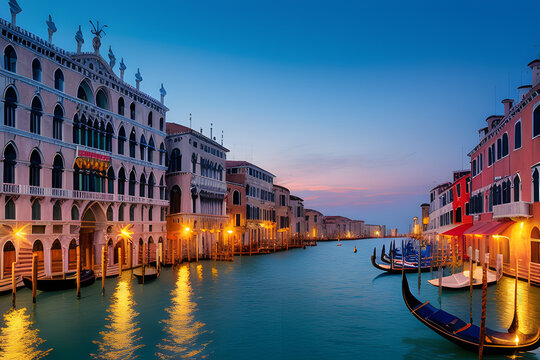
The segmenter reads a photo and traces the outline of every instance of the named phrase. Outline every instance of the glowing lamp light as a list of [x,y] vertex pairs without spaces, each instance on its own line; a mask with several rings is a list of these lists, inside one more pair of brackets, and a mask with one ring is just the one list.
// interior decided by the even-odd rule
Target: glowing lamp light
[[230,234],[231,234],[234,232],[231,230],[226,231]]
[[132,239],[133,230],[132,232],[130,229],[131,225],[128,225],[120,230],[120,234],[125,238],[128,239]]
[[520,227],[522,231],[524,227],[524,222],[522,222],[524,221],[520,222]]
[[14,230],[14,236],[20,238],[24,238],[24,237],[26,234],[23,227],[19,228]]
[[519,343],[519,337],[516,335],[515,341],[516,345],[516,347]]
[[188,227],[187,227],[183,230],[186,232],[190,232],[190,228]]

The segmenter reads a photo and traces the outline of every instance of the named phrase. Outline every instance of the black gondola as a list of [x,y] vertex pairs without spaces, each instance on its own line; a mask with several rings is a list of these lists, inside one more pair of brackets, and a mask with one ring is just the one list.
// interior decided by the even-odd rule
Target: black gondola
[[[445,338],[470,351],[479,352],[480,327],[467,323],[451,314],[436,308],[427,301],[423,303],[414,297],[410,291],[407,278],[403,273],[402,278],[402,292],[405,303],[412,314],[428,327]],[[528,351],[536,349],[540,346],[540,329],[534,334],[523,334],[516,328],[517,314],[515,311],[512,324],[507,332],[502,332],[496,331],[486,328],[483,352],[500,354],[505,353],[513,353],[517,351]]]
[[[59,276],[37,278],[37,289],[43,291],[54,291],[61,290],[72,289],[77,287],[77,281],[75,273],[71,272],[66,278]],[[81,270],[81,276],[80,286],[85,287],[90,285],[94,283],[95,279],[95,275],[93,270]],[[32,276],[24,276],[23,279],[24,285],[32,290]]]
[[142,267],[140,267],[134,270],[133,269],[133,274],[137,279],[139,284],[141,284],[148,281],[154,280],[158,278],[160,273],[157,271],[156,267],[145,267],[144,276],[144,282],[143,280]]
[[[410,273],[418,273],[418,266],[412,266],[403,268],[402,266],[398,265],[398,266],[386,263],[384,264],[378,264],[376,261],[376,249],[374,249],[374,253],[371,257],[371,261],[374,267],[380,270],[385,271],[389,273],[398,274],[403,272]],[[424,272],[430,271],[430,266],[423,266],[419,271]]]

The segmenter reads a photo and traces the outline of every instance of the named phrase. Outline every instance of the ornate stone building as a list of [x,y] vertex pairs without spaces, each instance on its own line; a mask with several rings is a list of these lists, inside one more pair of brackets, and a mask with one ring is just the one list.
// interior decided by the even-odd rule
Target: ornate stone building
[[[17,261],[18,273],[28,272],[33,251],[38,254],[40,271],[47,274],[75,269],[75,248],[80,245],[83,268],[91,268],[100,263],[102,247],[107,246],[111,263],[118,263],[117,248],[124,248],[124,262],[140,263],[145,247],[151,259],[156,257],[157,243],[165,240],[167,206],[165,176],[165,115],[168,110],[163,103],[165,89],[161,89],[161,102],[138,89],[143,77],[137,72],[135,88],[124,81],[125,64],[121,60],[119,77],[114,70],[116,59],[110,47],[107,62],[100,53],[102,27],[94,25],[93,52],[82,52],[83,35],[80,29],[76,34],[77,52],[66,51],[52,44],[52,37],[56,29],[50,18],[49,25],[49,41],[45,40],[15,25],[15,13],[11,23],[0,18],[0,48],[3,58],[0,68],[0,88],[2,92],[0,134],[2,185],[0,197],[0,216],[3,235],[0,239],[2,277],[6,276],[12,261]],[[132,243],[125,234],[128,227],[132,233]]]

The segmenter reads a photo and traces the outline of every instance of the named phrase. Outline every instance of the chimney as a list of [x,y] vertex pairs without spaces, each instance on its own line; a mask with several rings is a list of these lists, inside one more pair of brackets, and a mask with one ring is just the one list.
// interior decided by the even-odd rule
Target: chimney
[[524,96],[531,90],[532,86],[530,85],[524,85],[519,87],[518,88],[518,102],[522,100],[523,100]]
[[509,114],[511,107],[512,109],[513,104],[513,100],[511,99],[506,99],[502,100],[502,102],[504,105],[504,115],[505,117]]
[[540,83],[540,59],[536,59],[527,65],[531,68],[532,74],[532,86],[533,88]]

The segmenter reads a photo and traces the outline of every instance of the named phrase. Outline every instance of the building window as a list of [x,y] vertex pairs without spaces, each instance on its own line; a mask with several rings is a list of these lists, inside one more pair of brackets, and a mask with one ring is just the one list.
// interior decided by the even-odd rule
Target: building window
[[63,112],[62,108],[58,105],[57,105],[54,110],[53,125],[53,138],[55,139],[62,140],[62,136],[63,116]]
[[125,131],[123,127],[120,127],[119,133],[118,136],[118,154],[123,155],[124,153],[124,147],[126,139],[126,136]]
[[15,175],[16,157],[16,153],[14,148],[12,144],[8,144],[4,151],[4,166],[3,183],[15,184]]
[[15,204],[12,198],[10,197],[6,197],[5,200],[5,219],[10,220],[15,220],[16,216],[15,208]]
[[34,59],[32,63],[32,76],[33,80],[40,82],[42,81],[42,69],[40,61],[38,59]]
[[15,91],[13,87],[9,87],[6,91],[5,95],[4,106],[4,125],[12,127],[15,127],[15,112],[17,105],[16,106],[17,100],[17,96]]
[[500,137],[498,140],[497,138],[497,160],[500,160],[502,157],[502,141]]
[[159,186],[160,198],[162,200],[164,200],[165,192],[165,188],[164,184],[163,175],[160,180]]
[[118,101],[118,114],[124,116],[125,110],[125,105],[124,100],[121,96]]
[[15,74],[16,70],[17,60],[17,56],[12,46],[7,46],[4,52],[4,67],[7,71],[14,72]]
[[146,183],[146,179],[144,174],[141,174],[140,181],[139,186],[140,184],[140,188],[139,195],[141,197],[145,197]]
[[151,110],[148,115],[148,126],[151,127],[153,126],[153,114]]
[[140,146],[140,159],[144,161],[145,160],[146,150],[147,144],[146,146],[146,141],[144,135],[141,135]]
[[538,202],[540,201],[539,186],[539,174],[538,169],[535,169],[533,173],[532,179],[533,181],[533,196],[534,202]]
[[148,144],[148,152],[147,161],[149,162],[153,162],[153,152],[155,149],[155,145],[152,135],[151,137]]
[[461,197],[461,187],[460,185],[462,184],[457,184],[456,187],[457,196],[458,198]]
[[534,111],[533,114],[533,137],[540,135],[540,106],[537,106]]
[[174,148],[176,149],[173,149],[169,163],[169,173],[181,171],[181,161],[182,157],[180,152],[178,148]]
[[125,204],[121,204],[119,207],[118,214],[118,221],[124,221],[124,214]]
[[53,220],[60,221],[58,220],[62,220],[61,206],[59,201],[56,201],[53,207]]
[[164,118],[162,117],[160,118],[159,127],[160,131],[164,131]]
[[107,209],[106,215],[107,219],[107,221],[113,221],[113,212],[112,205],[109,205]]
[[155,181],[153,173],[151,173],[148,182],[148,198],[151,198],[151,200],[154,196],[154,191]]
[[180,188],[176,185],[172,188],[171,192],[170,199],[170,209],[169,213],[172,214],[180,213],[181,211],[181,192]]
[[108,191],[106,191],[110,194],[114,194],[114,185],[115,175],[112,166],[110,166],[107,172],[107,185]]
[[520,186],[521,188],[520,177],[517,175],[516,175],[513,182],[514,190],[514,202],[516,202],[520,201]]
[[42,110],[42,106],[41,102],[38,97],[34,97],[33,101],[32,99],[32,104],[30,118],[30,130],[32,133],[39,134],[41,133],[41,122]]
[[75,221],[79,220],[79,212],[77,207],[76,206],[72,206],[71,211],[71,220]]
[[32,201],[31,212],[32,220],[41,220],[41,208],[40,203],[38,199],[34,199],[33,203]]
[[130,108],[130,118],[133,120],[135,120],[136,115],[135,104],[136,103],[131,103]]
[[135,205],[131,205],[129,211],[130,222],[131,221],[135,221]]
[[134,170],[132,170],[130,174],[129,181],[129,195],[134,196],[135,196],[136,178]]
[[240,192],[236,190],[233,193],[233,205],[241,205],[241,199]]
[[108,123],[106,128],[105,143],[105,150],[109,152],[112,152],[112,147],[113,129],[111,123]]
[[118,194],[120,195],[124,195],[125,193],[125,185],[126,179],[125,172],[123,168],[122,167],[119,171],[118,180]]
[[135,131],[133,128],[132,131],[130,135],[129,144],[130,156],[131,158],[135,158],[136,146],[136,136]]
[[521,135],[521,121],[519,121],[515,124],[514,133],[515,141],[514,146],[515,144],[514,149],[518,149],[521,148],[522,144]]
[[101,108],[107,110],[108,110],[108,100],[106,95],[103,89],[99,89],[96,94],[96,105]]
[[93,97],[91,89],[85,79],[84,81],[82,81],[78,88],[77,94],[77,98],[84,101],[88,102],[93,103]]
[[54,77],[54,85],[55,89],[60,91],[64,91],[64,77],[63,72],[59,69],[58,68],[55,72]]
[[59,154],[57,154],[54,159],[53,165],[52,176],[52,187],[54,188],[58,188],[58,189],[62,188],[63,161],[62,158]]
[[488,150],[488,166],[491,166],[493,162],[493,159],[491,147],[489,147]]
[[166,154],[165,148],[163,143],[161,143],[159,151],[159,165],[163,165],[163,158],[164,154]]
[[509,142],[508,135],[506,132],[502,137],[502,157],[504,157],[508,155],[509,151]]
[[41,167],[42,161],[41,163],[41,158],[37,150],[34,150],[31,155],[30,162],[30,169],[29,184],[32,186],[40,186],[40,173]]

